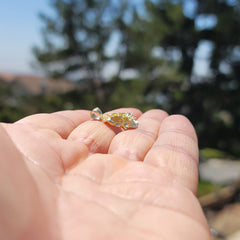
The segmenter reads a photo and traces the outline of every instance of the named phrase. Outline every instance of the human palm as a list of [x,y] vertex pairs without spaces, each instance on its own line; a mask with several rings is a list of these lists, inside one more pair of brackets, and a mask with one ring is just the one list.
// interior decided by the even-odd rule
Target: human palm
[[207,225],[195,195],[198,181],[197,170],[198,151],[197,140],[193,127],[187,119],[181,116],[169,116],[161,110],[152,110],[143,114],[135,109],[119,109],[120,112],[132,111],[139,121],[139,127],[133,130],[121,131],[102,122],[90,120],[89,111],[82,110],[76,111],[64,111],[51,114],[39,114],[30,116],[12,124],[0,124],[0,181],[1,185],[0,194],[0,239],[16,239],[33,240],[37,239],[58,240],[102,240],[111,239],[162,240],[184,239],[206,240],[210,239]]

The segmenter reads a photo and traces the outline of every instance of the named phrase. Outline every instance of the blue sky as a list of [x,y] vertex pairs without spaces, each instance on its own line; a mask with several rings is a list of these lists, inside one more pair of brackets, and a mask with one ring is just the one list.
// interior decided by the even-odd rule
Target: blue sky
[[30,64],[31,60],[33,59],[31,51],[31,47],[36,44],[41,44],[41,36],[40,32],[41,22],[37,15],[41,11],[45,12],[49,10],[48,4],[48,0],[25,0],[21,1],[17,0],[9,0],[7,1],[1,1],[0,6],[0,29],[1,33],[0,38],[0,72],[27,73],[31,73],[35,72],[31,69]]

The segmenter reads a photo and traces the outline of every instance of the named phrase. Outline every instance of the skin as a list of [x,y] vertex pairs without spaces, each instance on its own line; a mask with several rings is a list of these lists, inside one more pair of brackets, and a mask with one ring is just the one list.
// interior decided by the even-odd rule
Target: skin
[[138,119],[140,125],[137,129],[122,131],[99,121],[90,120],[89,111],[81,110],[32,115],[12,124],[0,123],[0,239],[49,240],[104,240],[109,239],[120,240],[124,239],[135,240],[207,240],[211,239],[206,221],[196,197],[198,178],[198,148],[197,139],[193,126],[185,117],[178,115],[168,116],[166,112],[159,110],[151,110],[142,114],[138,109],[119,109],[114,112],[132,112]]

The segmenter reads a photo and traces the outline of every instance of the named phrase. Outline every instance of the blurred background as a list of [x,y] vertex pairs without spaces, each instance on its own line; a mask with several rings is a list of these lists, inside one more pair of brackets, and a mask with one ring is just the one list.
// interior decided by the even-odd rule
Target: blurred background
[[199,198],[208,219],[214,236],[219,239],[240,240],[240,181],[240,108],[240,0],[234,0],[105,0],[60,0],[12,1],[3,1],[0,5],[0,121],[13,122],[27,115],[42,112],[50,112],[67,109],[91,109],[97,106],[104,111],[120,107],[136,107],[144,111],[153,108],[162,108],[170,114],[183,114],[191,120],[196,129],[199,138],[200,156],[200,171]]

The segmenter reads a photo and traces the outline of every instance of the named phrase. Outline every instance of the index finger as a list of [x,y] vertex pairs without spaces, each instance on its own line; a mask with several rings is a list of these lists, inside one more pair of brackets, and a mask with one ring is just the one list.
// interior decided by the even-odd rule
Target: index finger
[[59,134],[62,138],[67,138],[72,131],[79,125],[84,122],[90,119],[90,111],[84,110],[67,110],[65,111],[60,111],[49,114],[45,113],[43,113],[31,115],[20,120],[15,123],[16,124],[22,123],[26,124],[30,124],[30,125],[39,129],[49,129],[54,131]]

